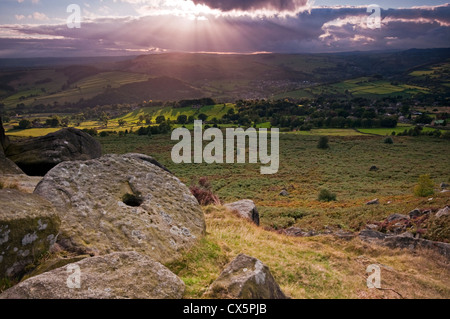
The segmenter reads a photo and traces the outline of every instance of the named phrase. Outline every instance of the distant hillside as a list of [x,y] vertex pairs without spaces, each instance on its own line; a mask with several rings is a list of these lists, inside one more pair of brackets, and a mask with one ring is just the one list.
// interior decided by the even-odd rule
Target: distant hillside
[[[278,54],[232,55],[173,53],[146,55],[128,58],[118,58],[54,59],[20,59],[24,67],[16,69],[4,68],[7,63],[18,66],[18,60],[0,60],[0,102],[7,109],[34,107],[41,105],[66,105],[73,110],[79,107],[125,103],[139,103],[145,100],[175,100],[205,97],[211,97],[222,102],[233,102],[239,99],[253,99],[287,97],[317,97],[318,95],[344,97],[353,95],[372,96],[430,94],[436,90],[445,91],[448,86],[448,79],[444,76],[437,78],[418,77],[414,71],[436,71],[445,74],[449,68],[443,64],[450,62],[450,49],[413,50],[395,52],[355,52],[332,54]],[[364,83],[363,77],[374,79],[368,88]]]

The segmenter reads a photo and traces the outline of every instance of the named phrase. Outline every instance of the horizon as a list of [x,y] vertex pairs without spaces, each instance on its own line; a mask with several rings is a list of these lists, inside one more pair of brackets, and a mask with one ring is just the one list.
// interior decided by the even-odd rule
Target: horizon
[[[450,29],[450,4],[446,1],[403,0],[393,3],[384,0],[374,1],[380,8],[379,17],[376,9],[368,10],[368,6],[372,1],[356,0],[289,0],[280,2],[275,0],[220,1],[204,0],[136,0],[79,2],[75,1],[33,0],[6,0],[0,4],[0,58],[73,57],[132,56],[156,53],[254,54],[260,52],[290,54],[361,52],[413,49],[444,48],[449,47]],[[71,15],[77,12],[70,5],[76,5],[80,9],[79,26]]]

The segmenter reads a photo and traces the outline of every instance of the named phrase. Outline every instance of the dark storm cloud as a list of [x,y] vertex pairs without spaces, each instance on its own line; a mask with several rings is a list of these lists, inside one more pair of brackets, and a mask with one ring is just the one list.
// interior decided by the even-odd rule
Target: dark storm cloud
[[196,4],[203,4],[213,9],[219,9],[223,11],[239,10],[240,11],[249,11],[261,9],[268,9],[280,11],[294,11],[301,7],[305,6],[309,0],[192,0]]

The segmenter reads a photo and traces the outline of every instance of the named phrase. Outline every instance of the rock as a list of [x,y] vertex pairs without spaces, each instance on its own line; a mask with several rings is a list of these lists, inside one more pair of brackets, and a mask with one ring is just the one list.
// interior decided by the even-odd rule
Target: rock
[[413,210],[408,213],[409,218],[412,219],[422,216],[425,213],[423,213],[418,209],[417,208]]
[[259,260],[244,254],[239,254],[231,263],[227,265],[216,281],[215,280],[204,295],[209,298],[222,299],[287,299],[286,295],[283,293],[273,277],[268,267]]
[[388,216],[386,220],[389,222],[405,220],[408,220],[409,218],[409,216],[407,215],[399,214],[395,213],[397,214],[393,214],[389,216]]
[[1,175],[0,173],[0,182],[4,188],[14,188],[26,193],[33,193],[36,186],[40,181],[43,177],[28,176],[24,174],[7,174]]
[[4,150],[8,147],[10,143],[8,138],[5,134],[4,127],[3,129],[2,120],[0,116],[0,175],[7,174],[23,174],[23,172],[16,164],[6,157]]
[[86,160],[97,158],[101,156],[101,146],[99,142],[88,134],[77,129],[73,128],[66,128],[42,137],[28,139],[10,144],[6,150],[5,155],[19,166],[27,175],[36,176],[43,176],[51,169],[58,164],[65,161]]
[[10,142],[8,137],[5,133],[5,131],[3,125],[2,118],[0,115],[0,153],[1,153],[9,146]]
[[193,246],[205,233],[205,222],[203,212],[196,199],[179,179],[151,163],[152,158],[142,155],[129,154],[125,155],[107,155],[100,158],[87,161],[63,162],[48,172],[35,189],[35,193],[47,198],[57,208],[61,218],[61,232],[57,242],[63,249],[81,254],[99,255],[107,253],[133,250],[150,256],[156,260],[164,263],[177,260],[183,251]]
[[435,216],[436,218],[440,218],[444,216],[448,216],[450,214],[450,210],[449,206],[445,206],[447,207],[441,209],[437,212]]
[[363,230],[359,233],[359,237],[364,240],[371,240],[373,239],[378,240],[382,240],[389,236],[385,234],[374,230],[366,229],[364,230]]
[[307,232],[299,228],[295,227],[290,227],[284,230],[284,234],[288,236],[299,237],[304,237],[307,233]]
[[445,189],[449,187],[450,185],[444,182],[443,181],[440,185],[441,190],[442,189]]
[[384,239],[383,244],[391,248],[396,248],[414,250],[419,249],[417,248],[423,249],[427,249],[435,251],[450,260],[450,244],[440,242],[436,242],[428,240],[418,238],[414,238],[408,235],[402,234],[403,235],[391,236]]
[[0,218],[0,278],[9,278],[16,277],[23,274],[25,267],[34,263],[41,255],[47,251],[55,241],[58,234],[60,220],[50,202],[36,195],[23,193],[17,190],[11,189],[0,190],[0,201],[1,205]]
[[377,171],[380,169],[378,167],[374,165],[375,166],[371,166],[369,170],[370,171]]
[[3,151],[4,150],[0,150],[0,175],[5,174],[24,174],[24,172],[13,162],[9,159],[4,156]]
[[281,196],[289,196],[289,192],[288,194],[287,190],[283,189],[279,194]]
[[[144,255],[133,252],[119,252],[101,256],[88,258],[25,280],[2,293],[0,299],[181,299],[186,285],[179,278],[163,265]],[[80,288],[76,288],[76,269],[79,269],[80,277]]]
[[410,232],[405,232],[397,236],[400,237],[414,238],[414,234]]
[[339,230],[333,234],[334,236],[339,238],[342,239],[349,240],[353,239],[356,235],[352,232],[347,232],[343,230]]
[[[64,257],[57,256],[48,260],[44,260],[40,262],[38,266],[32,271],[24,276],[21,280],[22,281],[27,279],[58,268],[71,264],[90,257],[89,255],[81,255],[77,256],[69,257],[62,258]],[[55,244],[52,248],[56,246]]]
[[223,205],[228,209],[236,212],[242,217],[254,222],[255,224],[259,226],[260,220],[259,213],[253,201],[248,199],[244,199],[239,201]]
[[379,200],[378,199],[374,199],[374,200],[369,201],[365,204],[368,205],[377,205],[379,204]]
[[444,189],[439,192],[441,193],[445,193],[450,192],[450,190],[446,189]]
[[375,224],[368,224],[367,223],[366,228],[370,230],[375,230],[379,228],[379,226]]

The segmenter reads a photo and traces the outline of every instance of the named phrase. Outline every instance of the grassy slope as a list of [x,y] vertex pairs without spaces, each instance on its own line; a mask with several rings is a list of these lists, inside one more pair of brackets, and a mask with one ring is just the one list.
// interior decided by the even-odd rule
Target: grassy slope
[[[210,284],[218,277],[224,266],[241,252],[258,258],[269,266],[272,273],[284,292],[292,298],[399,298],[398,293],[405,298],[450,298],[450,272],[443,258],[428,252],[413,255],[406,251],[394,250],[365,243],[356,238],[348,242],[328,236],[309,238],[294,238],[267,231],[252,224],[238,217],[221,207],[206,207],[205,212],[207,227],[207,236],[180,261],[167,265],[173,271],[187,284],[185,298],[200,298]],[[366,285],[366,267],[371,264],[379,264],[381,268],[382,288],[396,290],[384,290],[368,289]]]

